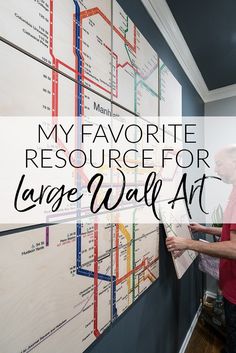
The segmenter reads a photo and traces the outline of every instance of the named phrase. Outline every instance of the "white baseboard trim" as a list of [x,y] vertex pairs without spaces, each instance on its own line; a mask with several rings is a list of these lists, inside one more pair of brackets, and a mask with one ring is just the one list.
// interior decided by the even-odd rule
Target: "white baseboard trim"
[[187,333],[183,343],[179,351],[179,353],[184,353],[186,349],[191,337],[198,320],[199,317],[201,313],[202,309],[202,305],[201,303],[192,322],[188,332]]

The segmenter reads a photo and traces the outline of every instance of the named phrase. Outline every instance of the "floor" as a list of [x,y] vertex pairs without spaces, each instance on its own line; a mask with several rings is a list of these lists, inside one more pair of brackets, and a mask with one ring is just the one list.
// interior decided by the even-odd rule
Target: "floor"
[[210,325],[204,323],[200,316],[200,318],[195,328],[192,336],[185,352],[186,353],[220,353],[221,350],[224,346],[224,340],[214,329],[210,327]]

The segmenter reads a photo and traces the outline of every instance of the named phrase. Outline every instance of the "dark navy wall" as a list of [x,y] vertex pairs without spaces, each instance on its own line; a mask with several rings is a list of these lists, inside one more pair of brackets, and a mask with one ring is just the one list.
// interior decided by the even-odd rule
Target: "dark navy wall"
[[177,353],[179,350],[199,306],[201,295],[201,277],[195,262],[181,280],[177,280],[171,257],[167,252],[164,244],[165,238],[163,229],[161,229],[160,244],[160,277],[126,312],[113,323],[110,327],[85,353]]
[[118,2],[122,7],[127,14],[139,29],[149,42],[156,51],[160,57],[168,67],[182,86],[183,110],[183,115],[186,116],[190,115],[199,116],[204,116],[204,104],[201,98],[196,91],[190,82],[165,40],[149,15],[140,0],[118,0]]
[[[177,353],[181,347],[184,339],[199,306],[202,293],[202,278],[200,273],[197,269],[197,265],[196,261],[185,274],[181,280],[177,280],[172,260],[165,247],[165,235],[162,226],[160,232],[160,277],[123,315],[116,320],[85,353]],[[182,86],[183,108],[183,115],[204,115],[204,104],[200,97],[188,79],[159,31],[146,11],[140,0],[117,0],[125,11],[137,26],[175,76]]]

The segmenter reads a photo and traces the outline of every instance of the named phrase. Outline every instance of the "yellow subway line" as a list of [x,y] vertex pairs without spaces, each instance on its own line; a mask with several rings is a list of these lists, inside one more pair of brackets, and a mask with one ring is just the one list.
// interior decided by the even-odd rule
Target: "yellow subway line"
[[[127,243],[127,272],[128,274],[131,270],[131,239],[132,239],[130,234],[126,227],[125,228],[124,224],[119,224],[119,229],[124,236],[125,236]],[[130,304],[130,300],[129,295],[130,297],[131,282],[131,277],[129,276],[126,281],[127,281],[128,289],[128,305]]]

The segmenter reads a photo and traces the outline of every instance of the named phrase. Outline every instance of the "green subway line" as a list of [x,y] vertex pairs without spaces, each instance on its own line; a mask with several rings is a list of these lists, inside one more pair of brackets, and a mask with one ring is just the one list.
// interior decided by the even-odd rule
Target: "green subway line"
[[[129,49],[127,44],[125,43],[124,42],[124,46],[129,60],[132,67],[133,67],[134,73],[134,111],[136,115],[137,113],[137,88],[139,84],[146,88],[148,92],[150,92],[153,96],[158,97],[160,95],[153,90],[146,84],[142,78],[137,82],[137,74],[140,78],[140,74],[138,74],[134,68],[137,69],[137,68],[131,58]],[[135,255],[135,239],[136,235],[135,226],[135,220],[136,208],[133,213],[132,235],[132,267],[134,270],[136,266]],[[135,299],[135,274],[133,271],[132,276],[132,300],[134,303]],[[125,39],[127,39],[127,35],[129,28],[129,19],[127,15],[126,18],[126,28],[124,32]],[[135,172],[135,185],[137,182],[137,176]],[[137,120],[137,117],[134,118]]]
[[170,229],[173,233],[175,236],[179,236],[177,234],[173,229],[171,225],[172,224],[166,224],[166,226],[170,228]]
[[126,37],[126,33],[128,32],[128,15],[126,15],[126,26],[125,35]]
[[[134,66],[135,66],[131,58],[128,47],[126,43],[124,43],[125,48],[129,59],[131,65]],[[125,39],[127,39],[127,33],[129,29],[129,25],[128,16],[126,16],[126,28],[124,32]]]
[[163,63],[160,67],[160,71],[163,70],[166,65]]
[[147,90],[148,91],[153,95],[156,97],[160,97],[158,96],[160,95],[153,90],[141,79],[137,84],[137,86],[140,84],[146,88]]
[[[132,233],[132,266],[134,270],[136,266],[135,259],[135,227],[135,220],[136,208],[133,212],[133,216]],[[132,278],[132,300],[134,303],[135,299],[135,274],[133,271]],[[136,173],[134,174],[136,175]],[[136,176],[135,177],[136,180]]]
[[159,69],[160,81],[160,89],[159,96],[161,100],[164,100],[164,96],[163,98],[162,93],[161,78],[161,71],[163,71],[163,70],[166,66],[163,62]]
[[[140,83],[153,95],[157,97],[160,95],[153,90],[146,84],[142,78],[141,79],[137,84],[137,75],[141,75],[137,73],[136,72],[134,69],[134,111],[137,115],[137,87]],[[131,65],[136,68],[135,65],[132,60],[130,54],[128,47],[126,43],[124,43],[125,49]],[[124,31],[124,35],[126,40],[127,38],[127,33],[129,29],[129,20],[127,15],[126,17],[126,28]],[[161,66],[163,67],[166,65],[164,64]]]
[[[133,210],[133,214],[132,233],[132,239],[133,243],[132,250],[132,266],[134,270],[136,266],[135,257],[135,251],[136,245],[135,240],[136,236],[135,225],[136,224],[135,219],[137,209],[135,208],[134,212]],[[135,274],[133,271],[132,278],[133,290],[132,295],[133,293],[132,297],[133,303],[135,300]],[[135,185],[137,188],[137,173],[135,173],[134,176]],[[136,142],[137,133],[135,129],[135,140]],[[137,124],[137,116],[135,116],[135,124]],[[135,150],[136,148],[137,142],[136,144],[135,142]],[[136,72],[135,74],[135,81],[136,79]],[[135,152],[135,159],[137,157]],[[137,110],[137,107],[136,108]]]
[[[132,267],[134,270],[135,266],[135,214],[136,210],[134,210],[133,218],[132,231]],[[134,72],[134,112],[137,113],[137,87],[136,83],[137,77],[135,69]],[[132,302],[134,302],[135,298],[135,275],[133,271],[132,276]],[[124,46],[131,65],[134,66],[134,64],[132,61],[127,44],[125,43],[124,42]],[[129,29],[129,20],[127,15],[126,18],[126,28],[124,32],[125,39],[127,39],[127,33]],[[137,177],[135,172],[135,174],[135,184]]]
[[135,71],[134,74],[134,111],[136,115],[137,113],[137,86],[138,88],[137,81],[137,75]]

